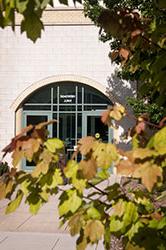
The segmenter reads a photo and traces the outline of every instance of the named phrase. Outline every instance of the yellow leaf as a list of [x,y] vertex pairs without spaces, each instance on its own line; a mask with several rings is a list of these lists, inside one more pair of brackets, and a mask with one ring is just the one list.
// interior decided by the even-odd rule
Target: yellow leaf
[[81,179],[73,178],[72,181],[73,186],[81,193],[83,193],[84,190],[86,186],[87,180],[83,179]]
[[97,242],[101,239],[104,234],[104,227],[102,223],[100,222],[102,221],[96,220],[89,220],[86,225],[84,231],[86,237],[89,238],[92,243]]
[[1,180],[0,182],[0,200],[5,198],[6,194],[6,187],[5,182],[4,184]]
[[68,161],[67,165],[64,169],[65,176],[68,178],[75,177],[78,169],[78,165],[76,161],[72,160],[71,160],[69,161]]
[[23,192],[22,191],[18,191],[16,198],[10,202],[7,206],[5,213],[7,214],[13,212],[19,207],[23,197]]
[[32,161],[33,157],[34,154],[39,150],[40,144],[39,140],[32,138],[31,138],[27,140],[22,142],[22,146],[21,150],[23,151],[25,157],[26,157],[28,161]]
[[153,157],[151,156],[159,155],[153,150],[151,150],[147,148],[138,148],[134,150],[133,151],[133,158],[138,159],[144,159],[148,157]]
[[121,118],[124,116],[125,112],[125,109],[122,105],[118,104],[116,104],[116,106],[115,104],[110,112],[109,116],[114,119],[118,121],[122,119]]
[[79,212],[75,214],[70,218],[68,225],[69,225],[70,234],[73,236],[79,233],[83,223],[83,216],[81,212]]
[[82,155],[86,155],[92,150],[95,140],[95,138],[91,136],[89,136],[81,138],[78,142],[78,148]]
[[94,150],[93,154],[92,155],[96,161],[98,167],[106,169],[110,167],[111,167],[111,165],[113,161],[117,157],[115,157],[116,155],[114,146],[110,144],[102,143],[101,142],[97,144],[96,145],[93,150]]
[[152,191],[152,189],[156,183],[157,183],[158,179],[162,180],[162,170],[159,166],[155,164],[151,164],[150,162],[145,162],[147,163],[141,164],[139,168],[134,171],[133,176],[133,177],[140,178],[141,178],[142,182],[148,190],[148,191]]
[[45,162],[46,161],[41,161],[43,162],[38,163],[34,169],[32,173],[33,178],[34,177],[38,177],[41,173],[46,174],[49,168],[49,163]]
[[95,177],[97,170],[97,168],[95,160],[92,158],[88,160],[81,160],[81,162],[79,164],[79,168],[82,172],[84,177],[85,178],[89,180]]
[[125,211],[126,205],[125,201],[121,200],[119,200],[113,207],[113,215],[120,217],[124,215]]

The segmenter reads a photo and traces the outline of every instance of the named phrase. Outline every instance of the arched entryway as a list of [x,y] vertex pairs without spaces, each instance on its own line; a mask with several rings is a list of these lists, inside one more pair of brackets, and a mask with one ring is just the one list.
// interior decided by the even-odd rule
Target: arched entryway
[[[22,112],[21,118],[22,120],[22,128],[30,124],[36,124],[45,121],[49,120],[54,119],[58,120],[58,122],[49,126],[48,129],[51,137],[56,137],[61,138],[65,143],[68,159],[73,152],[74,147],[79,139],[84,136],[90,135],[95,136],[96,134],[104,141],[111,141],[112,137],[111,130],[101,122],[100,117],[101,113],[110,105],[111,105],[111,101],[100,91],[94,87],[88,85],[77,81],[65,80],[62,81],[54,82],[41,87],[37,89],[30,94],[24,99],[20,105]],[[31,164],[24,164],[24,168],[29,169]]]

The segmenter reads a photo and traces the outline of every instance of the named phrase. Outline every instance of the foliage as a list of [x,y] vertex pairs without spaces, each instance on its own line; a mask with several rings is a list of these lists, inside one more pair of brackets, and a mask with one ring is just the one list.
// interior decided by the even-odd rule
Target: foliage
[[[6,213],[11,213],[17,209],[25,196],[25,203],[29,204],[29,209],[32,214],[36,214],[42,205],[48,201],[50,195],[54,195],[60,192],[59,205],[59,214],[62,224],[68,222],[69,230],[72,236],[78,235],[77,244],[77,249],[85,249],[88,244],[97,244],[99,240],[103,240],[103,244],[107,250],[112,248],[115,236],[116,242],[120,241],[124,249],[165,249],[166,215],[165,189],[166,167],[166,127],[162,128],[152,137],[144,142],[144,148],[138,146],[134,149],[127,152],[120,150],[114,145],[110,143],[105,143],[90,136],[81,139],[78,143],[77,151],[71,160],[67,164],[62,173],[62,167],[60,164],[60,157],[64,151],[64,145],[62,141],[57,138],[47,139],[46,126],[50,123],[56,121],[49,121],[34,126],[30,125],[14,138],[8,146],[3,150],[5,154],[11,151],[13,160],[13,168],[0,177],[0,199],[7,198],[11,200],[7,206]],[[112,124],[112,120],[120,120],[126,113],[124,108],[120,105],[116,105],[104,113],[102,117],[103,122]],[[16,166],[23,157],[29,161],[33,161],[36,165],[33,171],[29,173],[17,170]],[[124,176],[120,183],[112,183],[106,182],[111,176],[110,167],[113,166],[117,169],[117,173]],[[135,141],[135,136],[138,136],[137,140],[142,141],[142,133],[138,133],[137,128],[133,137]],[[82,155],[82,159],[79,163],[74,158],[78,153]],[[63,174],[68,180],[68,188],[64,187]]]
[[165,115],[165,111],[163,107],[161,107],[155,103],[150,104],[145,101],[142,100],[144,99],[138,99],[129,97],[127,100],[128,104],[131,106],[134,113],[137,118],[143,114],[147,114],[148,116],[149,121],[155,124],[158,124],[164,116]]
[[119,76],[124,79],[131,80],[136,80],[138,84],[138,88],[139,98],[145,97],[150,104],[155,102],[157,105],[165,107],[166,103],[165,102],[166,98],[165,79],[166,66],[165,62],[166,52],[166,14],[165,1],[163,0],[158,1],[154,0],[147,1],[141,0],[129,1],[131,0],[117,0],[113,1],[105,0],[103,6],[100,0],[93,1],[87,0],[85,2],[85,14],[90,17],[100,28],[101,38],[104,42],[110,40],[111,49],[110,56],[113,62],[121,65],[119,72]]
[[[41,37],[41,32],[44,28],[42,20],[42,16],[43,12],[46,8],[49,5],[53,7],[54,5],[54,1],[52,0],[1,0],[0,3],[0,28],[4,28],[10,25],[14,31],[15,29],[15,23],[16,15],[19,15],[18,14],[22,17],[21,26],[21,33],[26,32],[27,37],[31,39],[34,43],[37,39],[37,38]],[[59,0],[59,3],[67,5],[68,4],[68,0]],[[79,2],[82,0],[73,0],[74,4],[75,2]]]
[[[56,121],[45,122],[37,125],[28,125],[20,134],[13,138],[10,144],[4,148],[4,156],[11,152],[13,168],[2,170],[0,178],[0,199],[6,198],[10,200],[6,210],[6,214],[15,211],[24,199],[28,205],[31,213],[36,214],[42,205],[48,201],[50,196],[60,192],[59,205],[59,214],[62,224],[67,222],[72,236],[77,235],[77,249],[84,250],[88,244],[98,244],[99,239],[103,241],[106,250],[115,249],[115,244],[126,250],[157,250],[166,250],[166,244],[166,137],[165,116],[157,125],[150,122],[146,115],[135,118],[136,124],[131,130],[132,148],[129,152],[122,150],[112,143],[105,143],[90,136],[80,139],[78,143],[77,150],[63,169],[60,160],[64,153],[64,143],[58,138],[47,138],[46,126]],[[120,63],[122,69],[121,75],[138,81],[138,90],[142,92],[142,96],[146,96],[147,101],[165,105],[165,59],[166,43],[165,16],[166,6],[164,0],[152,0],[148,1],[138,0],[120,0],[104,1],[105,7],[100,6],[100,1],[94,0],[87,0],[85,4],[86,12],[96,24],[103,28],[107,38],[115,38],[113,43],[114,49],[111,53],[112,60]],[[28,36],[34,40],[39,36],[42,25],[40,19],[43,10],[50,1],[26,1],[1,1],[1,26],[5,27],[8,24],[14,24],[12,17],[15,10],[23,15],[22,31],[26,30]],[[125,116],[130,117],[126,109],[121,105],[116,103],[102,114],[102,122],[113,127],[115,122],[120,122]],[[23,158],[35,164],[34,170],[28,173],[17,169],[17,165]],[[121,177],[121,181],[114,183],[110,182],[111,176],[111,171],[113,167]],[[31,20],[37,24],[37,33],[33,36],[34,29],[31,24]],[[82,156],[80,162],[75,161],[78,153]],[[68,186],[64,188],[64,177],[68,179]],[[154,108],[147,105],[148,112]],[[157,111],[156,105],[156,112],[152,114],[153,120]],[[160,119],[158,115],[156,122]],[[15,3],[20,4],[16,7]]]

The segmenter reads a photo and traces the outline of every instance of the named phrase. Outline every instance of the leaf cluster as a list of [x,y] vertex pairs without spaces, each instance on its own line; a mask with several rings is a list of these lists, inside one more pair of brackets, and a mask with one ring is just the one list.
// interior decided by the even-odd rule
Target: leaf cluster
[[[24,198],[29,207],[31,213],[36,214],[42,205],[49,200],[49,197],[60,192],[59,203],[59,214],[62,225],[68,222],[69,230],[72,236],[77,235],[77,249],[83,250],[90,244],[97,244],[101,239],[106,249],[111,249],[117,241],[124,249],[143,249],[147,250],[156,249],[164,249],[166,225],[166,204],[165,200],[166,160],[166,126],[161,129],[147,140],[143,148],[138,144],[133,150],[126,152],[119,149],[114,145],[110,143],[105,143],[90,136],[82,138],[78,141],[77,150],[70,161],[64,166],[61,165],[60,160],[63,155],[64,149],[64,143],[58,138],[47,139],[46,126],[51,122],[46,122],[34,126],[30,125],[19,134],[12,141],[4,150],[5,154],[8,152],[12,153],[14,167],[0,177],[0,199],[6,198],[11,199],[6,209],[6,213],[12,212],[19,207]],[[108,110],[106,116],[104,113],[104,122],[108,119],[119,121],[125,114],[125,110],[123,106],[117,104]],[[35,167],[33,171],[29,173],[17,170],[16,165],[23,157],[35,163]],[[113,166],[116,168],[118,175],[123,176],[119,182],[111,183],[111,170]],[[141,134],[136,128],[133,140],[139,135],[136,140],[141,141]],[[77,154],[81,154],[82,158],[78,163],[75,159]],[[68,186],[64,187],[64,178],[68,180]]]
[[[15,24],[16,16],[19,15],[22,17],[21,24],[21,33],[26,32],[27,38],[31,39],[34,42],[39,38],[41,37],[41,33],[44,28],[42,20],[42,16],[43,12],[47,7],[48,5],[52,7],[54,7],[54,1],[52,0],[1,0],[0,3],[0,27],[3,28],[10,26],[11,26],[14,32],[15,28]],[[63,4],[68,5],[68,0],[59,0],[59,3]],[[81,0],[73,0],[74,4],[76,2],[81,2]]]

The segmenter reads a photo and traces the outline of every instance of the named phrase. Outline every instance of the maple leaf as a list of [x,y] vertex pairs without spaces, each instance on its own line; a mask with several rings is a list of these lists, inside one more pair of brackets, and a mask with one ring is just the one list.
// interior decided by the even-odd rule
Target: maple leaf
[[6,152],[4,154],[4,156],[8,153],[12,152],[17,146],[17,141],[21,139],[23,140],[23,138],[26,138],[25,135],[26,134],[31,131],[34,127],[33,125],[30,125],[22,129],[20,133],[13,138],[11,139],[11,143],[9,144],[4,148],[3,148],[2,152]]
[[127,61],[129,57],[130,52],[129,51],[128,49],[124,48],[120,48],[119,53],[120,57],[121,57],[125,60],[123,61]]
[[101,120],[104,124],[108,125],[110,122],[110,109],[105,110],[107,111],[102,112],[101,116]]
[[118,104],[116,104],[112,107],[112,111],[111,109],[109,116],[114,119],[118,121],[122,119],[121,118],[124,116],[125,112],[125,109],[122,105]]
[[126,206],[125,200],[124,202],[121,198],[113,207],[113,215],[115,216],[122,217],[124,215]]
[[78,166],[77,162],[73,160],[69,160],[67,163],[67,165],[64,169],[64,173],[67,178],[71,178],[76,177],[77,172],[78,170]]
[[79,168],[82,172],[84,177],[85,178],[89,180],[95,177],[97,171],[97,167],[96,162],[92,157],[91,159],[85,160],[81,160],[81,162],[79,164]]
[[150,193],[152,190],[152,189],[156,183],[157,183],[158,179],[162,180],[162,170],[159,166],[155,164],[151,164],[150,162],[147,162],[143,164],[138,168],[134,171],[133,176],[133,177],[137,178],[141,178],[142,183],[148,190]]
[[4,183],[0,180],[0,200],[5,198],[6,194],[6,184]]
[[31,138],[27,140],[22,142],[22,145],[21,150],[23,151],[24,155],[27,159],[28,161],[32,161],[32,160],[34,153],[35,153],[39,150],[40,144],[39,140],[32,138]]
[[92,154],[95,160],[96,160],[97,166],[103,168],[107,169],[107,168],[111,167],[112,162],[117,158],[116,148],[111,144],[108,144],[99,142],[95,144],[93,148],[93,152]]
[[74,214],[70,219],[68,223],[70,232],[71,235],[73,236],[79,233],[83,223],[83,217],[82,212],[77,212],[79,213]]
[[97,220],[89,220],[86,225],[84,231],[86,237],[89,238],[92,243],[97,242],[101,239],[104,234],[104,227],[101,221]]
[[35,129],[39,130],[37,129],[41,130],[40,129],[49,125],[57,122],[58,121],[54,119],[52,120],[40,123],[36,125],[35,124]]
[[24,155],[24,154],[22,150],[17,149],[13,152],[12,157],[12,164],[15,168],[23,157]]
[[146,125],[145,121],[141,121],[136,125],[135,130],[137,134],[140,134],[145,131],[146,127]]
[[49,168],[49,162],[41,161],[43,162],[38,163],[34,169],[32,173],[33,178],[34,177],[38,177],[41,173],[46,174]]
[[91,136],[89,136],[81,138],[78,142],[78,148],[82,155],[86,155],[92,150],[95,140],[95,138]]
[[119,51],[118,50],[114,50],[114,51],[110,53],[110,57],[112,61],[112,62],[116,60],[119,55]]
[[118,164],[117,166],[116,164],[117,172],[117,173],[122,175],[131,176],[135,170],[135,166],[136,167],[138,166],[136,165],[132,162],[129,160],[121,160]]
[[151,150],[147,148],[138,148],[133,150],[133,154],[132,154],[134,159],[144,159],[148,157],[152,157],[159,154],[156,154],[158,153],[153,150]]

